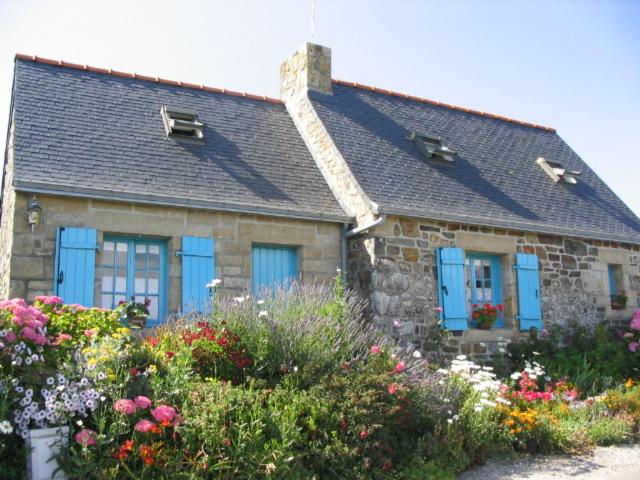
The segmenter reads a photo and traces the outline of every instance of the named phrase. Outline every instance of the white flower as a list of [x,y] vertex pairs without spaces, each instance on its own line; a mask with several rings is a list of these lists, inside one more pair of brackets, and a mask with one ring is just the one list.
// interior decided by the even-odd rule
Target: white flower
[[296,372],[298,371],[298,366],[294,366],[293,371]]
[[510,378],[514,380],[516,380],[520,378],[521,377],[521,373],[519,372],[515,372],[511,374]]
[[258,317],[263,318],[263,317],[267,317],[268,316],[268,312],[265,310],[261,310],[258,315]]
[[233,300],[238,303],[243,303],[245,301],[245,297],[239,296],[241,297],[234,297]]
[[458,355],[456,358],[457,360],[462,361],[466,360],[466,355]]
[[457,414],[453,416],[453,420],[456,421],[459,419],[459,415]]
[[13,432],[13,428],[9,421],[5,420],[1,422],[0,423],[0,432],[7,435],[12,433]]
[[486,348],[486,343],[482,342],[480,342],[479,345],[484,348],[485,346]]
[[81,420],[79,420],[75,423],[79,426],[82,426],[83,425],[83,421]]
[[221,284],[223,280],[219,279],[213,279],[208,283],[206,284],[206,288],[214,288]]
[[474,408],[474,411],[479,412],[481,412],[483,410],[482,406],[478,405],[477,404]]
[[448,419],[447,421],[450,425],[451,423],[452,425],[453,421],[452,419]]
[[49,377],[48,379],[47,377],[46,383],[49,385],[53,385],[55,381],[53,377]]
[[501,353],[505,353],[505,349],[503,348],[499,348],[499,352]]
[[541,355],[540,354],[540,353],[535,351],[534,351],[531,353],[535,356]]
[[413,352],[412,356],[417,359],[421,358],[422,356],[421,352],[417,350]]
[[257,303],[258,305],[262,305],[266,302],[263,300],[258,300]]

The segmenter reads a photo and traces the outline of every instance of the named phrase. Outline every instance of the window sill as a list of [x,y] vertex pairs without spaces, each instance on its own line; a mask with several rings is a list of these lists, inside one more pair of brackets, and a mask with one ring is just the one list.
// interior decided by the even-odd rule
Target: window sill
[[502,341],[513,340],[518,337],[518,331],[512,329],[502,328],[496,328],[489,330],[484,330],[473,328],[464,331],[463,336],[464,341],[476,342],[489,341]]

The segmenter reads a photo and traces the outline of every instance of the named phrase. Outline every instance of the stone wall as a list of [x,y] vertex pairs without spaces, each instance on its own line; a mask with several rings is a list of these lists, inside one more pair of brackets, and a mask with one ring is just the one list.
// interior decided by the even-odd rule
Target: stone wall
[[[593,240],[567,238],[501,229],[395,217],[388,217],[385,223],[368,234],[352,240],[349,245],[349,281],[370,303],[370,313],[376,323],[388,331],[429,351],[450,356],[460,353],[483,355],[500,349],[503,343],[521,336],[516,318],[518,313],[517,290],[514,268],[515,252],[536,253],[539,259],[543,321],[546,326],[576,321],[588,325],[604,321],[628,321],[634,309],[640,306],[640,246]],[[475,329],[457,333],[440,348],[433,342],[438,336],[438,312],[434,309],[438,304],[437,275],[435,251],[436,247],[460,247],[467,251],[500,255],[503,295],[505,307],[505,328],[487,332]],[[622,287],[629,297],[626,310],[611,310],[607,264],[620,265]]]
[[[36,295],[52,293],[53,287],[56,226],[76,226],[93,227],[98,230],[98,244],[102,243],[104,234],[137,235],[167,239],[168,244],[169,296],[169,312],[177,312],[181,303],[181,258],[175,255],[182,247],[181,237],[185,235],[215,237],[215,277],[224,280],[218,291],[223,295],[237,296],[251,289],[251,248],[254,243],[298,246],[299,271],[303,282],[326,281],[333,277],[339,264],[340,225],[335,223],[306,221],[256,215],[199,210],[38,195],[38,200],[43,210],[43,222],[33,234],[27,226],[27,195],[18,192],[16,199],[13,244],[11,255],[11,288],[6,296],[33,299]],[[100,269],[96,269],[96,302],[100,297]],[[101,253],[98,251],[96,262],[101,265]]]
[[13,141],[13,122],[10,122],[11,127],[8,135],[7,154],[2,181],[4,186],[2,196],[2,207],[0,219],[0,298],[7,298],[10,290],[10,270],[11,252],[13,245],[13,229],[16,195],[11,185],[13,180],[13,154],[14,150]]

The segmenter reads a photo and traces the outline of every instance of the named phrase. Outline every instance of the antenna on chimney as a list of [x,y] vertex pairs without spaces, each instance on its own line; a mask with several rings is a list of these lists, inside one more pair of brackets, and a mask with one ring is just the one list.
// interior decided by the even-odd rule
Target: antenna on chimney
[[311,0],[311,20],[310,24],[311,32],[311,38],[314,38],[315,32],[315,0]]

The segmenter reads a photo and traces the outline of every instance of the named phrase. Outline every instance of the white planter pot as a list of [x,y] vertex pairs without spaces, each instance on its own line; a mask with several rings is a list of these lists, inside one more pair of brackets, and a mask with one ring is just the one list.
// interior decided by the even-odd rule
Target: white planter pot
[[69,426],[60,426],[58,427],[35,429],[31,429],[26,440],[27,448],[27,474],[29,480],[63,480],[66,478],[62,471],[58,471],[54,478],[53,473],[58,467],[56,460],[52,457],[59,452],[61,444],[67,444],[68,440]]

